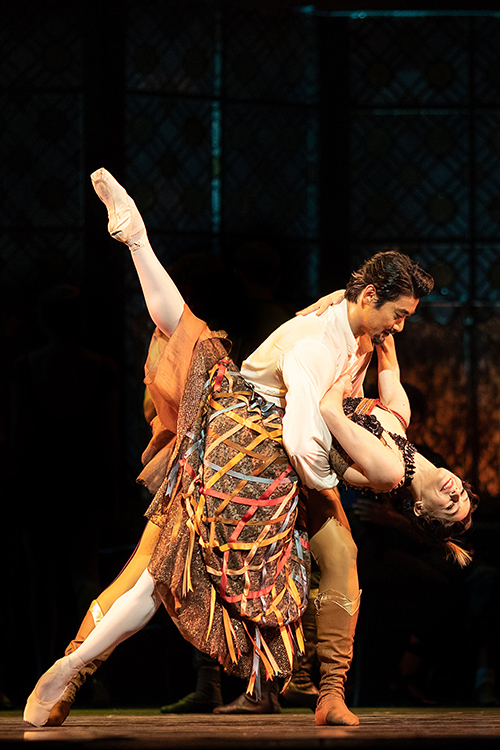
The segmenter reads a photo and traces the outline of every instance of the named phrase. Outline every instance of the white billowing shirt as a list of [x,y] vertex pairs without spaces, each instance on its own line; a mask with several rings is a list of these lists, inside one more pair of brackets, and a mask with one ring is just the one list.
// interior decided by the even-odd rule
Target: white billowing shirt
[[272,333],[242,365],[241,374],[265,399],[286,409],[283,421],[283,443],[292,464],[307,487],[320,490],[334,487],[339,482],[329,463],[328,456],[331,445],[331,435],[321,415],[319,407],[321,399],[333,383],[342,375],[349,371],[353,385],[353,395],[361,395],[363,378],[372,354],[372,344],[367,334],[355,339],[349,324],[347,312],[347,301],[343,300],[339,305],[330,306],[320,317],[314,313],[289,320]]

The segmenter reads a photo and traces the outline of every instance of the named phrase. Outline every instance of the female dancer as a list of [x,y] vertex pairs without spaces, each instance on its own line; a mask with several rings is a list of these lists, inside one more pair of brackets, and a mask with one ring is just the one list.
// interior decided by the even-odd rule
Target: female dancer
[[[228,358],[224,334],[214,334],[186,308],[180,294],[152,252],[141,217],[131,199],[104,169],[91,176],[97,193],[108,209],[110,234],[130,246],[151,316],[159,329],[154,336],[146,368],[146,384],[156,406],[152,441],[147,452],[148,463],[140,479],[157,494],[147,514],[150,519],[135,555],[115,583],[105,591],[82,626],[74,649],[43,675],[26,703],[25,720],[43,726],[70,682],[95,659],[101,659],[119,643],[145,625],[163,601],[184,637],[241,676],[250,676],[249,689],[257,688],[262,667],[268,677],[290,674],[302,639],[298,621],[307,601],[308,544],[299,513],[297,477],[281,446],[282,409],[263,399],[241,376]],[[343,702],[343,683],[352,653],[352,638],[360,598],[355,569],[356,551],[343,510],[338,503],[331,519],[315,533],[311,542],[322,572],[319,618],[323,620],[322,659],[322,691],[316,718],[317,723],[358,723]],[[434,495],[451,497],[459,480],[450,474],[443,484],[435,469],[416,461],[412,475],[411,450],[391,435],[398,433],[395,423],[371,433],[338,413],[343,394],[343,383],[327,393],[322,404],[326,423],[355,462],[345,467],[344,480],[379,490],[393,489],[401,480],[416,487],[417,509],[436,515]],[[462,500],[459,520],[468,516],[468,501]],[[363,452],[356,447],[357,431],[363,432]],[[344,612],[350,625],[339,624],[338,611]]]
[[[406,440],[406,431],[410,418],[410,403],[401,383],[393,336],[389,336],[377,347],[379,399],[349,398],[350,385],[345,375],[331,387],[321,402],[321,411],[334,437],[332,455],[337,474],[349,485],[389,492],[394,505],[415,523],[417,534],[425,541],[439,544],[463,566],[470,561],[468,554],[452,540],[471,526],[471,514],[477,504],[477,497],[471,491],[470,485],[445,468],[437,468]],[[387,478],[387,487],[382,487],[383,479],[376,488],[374,478],[377,464],[384,460],[384,473]],[[367,441],[367,433],[379,438],[378,445]],[[389,486],[394,478],[401,479],[393,489]]]

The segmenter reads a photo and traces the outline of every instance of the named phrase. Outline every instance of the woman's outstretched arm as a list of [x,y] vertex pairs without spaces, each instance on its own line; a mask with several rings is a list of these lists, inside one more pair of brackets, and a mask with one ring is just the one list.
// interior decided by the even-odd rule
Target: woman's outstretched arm
[[116,239],[126,244],[130,249],[141,285],[148,310],[153,321],[166,336],[171,336],[181,318],[184,307],[184,299],[170,277],[157,258],[149,242],[144,222],[134,202],[123,188],[106,169],[101,168],[91,175],[93,186],[97,194],[106,206],[108,213],[108,232]]
[[410,421],[411,413],[409,401],[400,379],[400,370],[396,352],[394,337],[390,335],[386,337],[383,344],[377,346],[378,366],[378,380],[379,398],[383,404],[398,414],[405,422],[407,426]]

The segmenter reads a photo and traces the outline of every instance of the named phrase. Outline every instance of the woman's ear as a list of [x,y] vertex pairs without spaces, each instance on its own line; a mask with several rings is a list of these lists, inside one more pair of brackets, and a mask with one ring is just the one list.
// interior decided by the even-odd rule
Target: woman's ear
[[414,513],[417,517],[422,515],[423,514],[422,501],[415,501],[413,508]]

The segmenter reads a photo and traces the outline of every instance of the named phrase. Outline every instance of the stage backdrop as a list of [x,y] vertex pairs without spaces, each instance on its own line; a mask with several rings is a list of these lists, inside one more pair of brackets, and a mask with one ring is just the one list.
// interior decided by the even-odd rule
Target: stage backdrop
[[241,298],[241,248],[249,241],[266,242],[270,249],[266,262],[250,248],[242,252],[252,281],[270,285],[276,301],[292,311],[318,294],[343,284],[349,271],[378,249],[398,245],[436,276],[436,290],[398,339],[404,380],[420,388],[429,408],[421,437],[458,472],[471,477],[479,490],[495,496],[499,493],[500,393],[498,366],[500,279],[500,20],[490,14],[407,16],[317,13],[296,7],[256,9],[244,2],[109,2],[12,4],[2,15],[0,139],[2,159],[0,212],[3,334],[2,359],[2,432],[9,435],[8,371],[16,355],[43,340],[34,318],[36,296],[50,284],[65,282],[80,286],[88,307],[88,345],[116,360],[122,376],[122,490],[126,510],[136,517],[145,501],[132,486],[147,433],[143,419],[141,375],[150,326],[127,252],[105,236],[105,210],[90,190],[89,172],[104,165],[122,179],[143,212],[153,244],[163,264],[176,263],[186,293],[203,290],[203,311],[239,341],[241,321],[235,311]]

